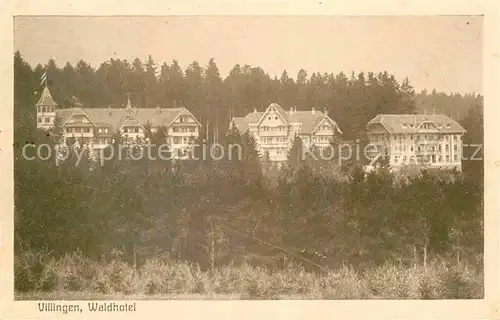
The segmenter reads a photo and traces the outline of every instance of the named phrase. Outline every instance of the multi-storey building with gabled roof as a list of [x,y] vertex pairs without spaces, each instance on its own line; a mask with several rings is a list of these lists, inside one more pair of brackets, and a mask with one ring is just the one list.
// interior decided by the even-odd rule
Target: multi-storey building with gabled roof
[[201,125],[191,112],[185,108],[136,108],[131,105],[130,98],[124,108],[84,108],[80,106],[64,109],[60,109],[52,97],[49,89],[46,85],[36,106],[37,110],[37,128],[48,129],[54,127],[57,118],[61,126],[64,139],[75,138],[97,150],[102,149],[112,142],[113,135],[117,132],[121,133],[123,137],[131,139],[143,138],[145,131],[144,124],[149,123],[153,130],[159,126],[166,128],[167,141],[174,155],[180,150],[187,148],[192,141],[198,137]]
[[236,128],[241,133],[248,132],[253,135],[258,145],[259,151],[262,155],[268,155],[270,161],[285,162],[287,159],[288,152],[296,135],[302,138],[304,146],[309,147],[313,145],[320,147],[328,146],[334,136],[342,133],[336,122],[329,117],[326,112],[323,112],[313,109],[309,111],[298,111],[293,107],[288,112],[276,103],[271,103],[265,111],[260,112],[255,109],[244,117],[234,117],[231,121],[230,128]]
[[370,143],[375,146],[379,155],[387,157],[392,168],[398,168],[406,164],[426,165],[432,168],[455,168],[461,172],[462,148],[462,136],[466,131],[458,122],[444,115],[410,114],[380,114],[367,123],[366,127]]

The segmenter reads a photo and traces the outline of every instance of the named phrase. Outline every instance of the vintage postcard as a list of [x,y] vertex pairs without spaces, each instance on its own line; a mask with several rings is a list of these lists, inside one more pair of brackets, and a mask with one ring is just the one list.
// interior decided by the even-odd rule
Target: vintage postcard
[[2,240],[2,312],[7,319],[77,317],[136,317],[188,319],[252,319],[265,316],[278,319],[311,319],[331,317],[443,318],[492,319],[500,316],[498,294],[498,190],[500,159],[494,138],[498,136],[498,5],[486,1],[453,7],[434,4],[385,12],[345,11],[319,3],[304,7],[292,3],[279,5],[220,3],[205,11],[152,10],[123,12],[116,7],[94,12],[71,6],[31,5],[29,9],[13,6],[3,31],[12,44],[2,49],[6,68],[1,81],[6,94],[1,125],[3,177]]

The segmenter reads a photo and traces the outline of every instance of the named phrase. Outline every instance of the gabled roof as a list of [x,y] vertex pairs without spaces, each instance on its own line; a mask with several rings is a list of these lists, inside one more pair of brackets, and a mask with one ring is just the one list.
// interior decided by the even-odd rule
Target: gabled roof
[[265,112],[261,113],[261,115],[259,119],[256,124],[258,125],[264,119],[264,115],[270,110],[268,109],[274,108],[281,117],[285,122],[287,125],[288,123],[288,116],[285,110],[280,106],[276,103],[271,103]]
[[39,100],[36,104],[36,106],[57,106],[57,104],[52,97],[50,91],[46,85],[43,90]]
[[[273,106],[277,111],[284,118],[287,123],[298,123],[302,124],[301,134],[311,134],[314,130],[325,118],[331,121],[335,125],[336,129],[340,132],[337,124],[324,113],[320,111],[299,111],[287,112],[282,107],[275,103],[274,103],[269,106]],[[237,128],[242,133],[248,130],[249,126],[258,124],[266,112],[257,112],[255,111],[248,114],[244,117],[233,117],[232,122]]]
[[325,118],[325,114],[322,112],[316,110],[314,114],[310,111],[295,111],[289,115],[290,122],[302,123],[302,128],[301,133],[305,134],[309,134],[313,132],[315,128],[319,125],[321,121]]
[[328,115],[323,113],[324,117],[319,121],[312,131],[313,134],[321,124],[322,123],[326,121],[330,122],[341,135],[342,133],[342,132],[335,121],[331,119]]
[[130,109],[124,108],[73,108],[69,109],[60,109],[56,110],[56,116],[62,120],[63,124],[72,116],[81,112],[88,116],[91,121],[97,126],[107,127],[111,127],[113,131],[119,130],[124,124],[127,125],[133,126],[146,124],[146,122],[150,122],[153,127],[164,125],[168,126],[179,114],[193,115],[185,108],[163,108],[159,110],[151,108],[134,108]]
[[[367,127],[371,124],[380,123],[391,133],[414,133],[421,132],[419,128],[423,122],[428,122],[435,124],[436,126],[435,132],[452,133],[463,133],[467,131],[456,121],[444,115],[401,114],[380,114],[367,123]],[[429,130],[425,131],[429,133]]]

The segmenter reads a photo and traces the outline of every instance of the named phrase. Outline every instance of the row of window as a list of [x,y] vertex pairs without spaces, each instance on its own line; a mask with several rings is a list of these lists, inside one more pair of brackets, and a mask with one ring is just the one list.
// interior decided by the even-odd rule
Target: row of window
[[71,119],[75,120],[73,121],[79,123],[85,122],[83,121],[87,118],[84,116],[75,116]]
[[190,132],[195,132],[196,127],[173,127],[173,132],[179,133],[180,131],[180,133],[185,132],[183,133]]
[[[433,152],[437,150],[437,151],[441,152],[442,150],[442,146],[443,145],[440,144],[436,145],[418,145],[416,149],[418,149],[416,150],[420,152],[423,151],[429,151]],[[412,152],[415,150],[415,146],[413,145],[409,145],[404,144],[400,145],[396,145],[392,147],[394,151],[404,152],[408,150]],[[445,151],[449,153],[450,149],[449,144],[445,144]],[[455,144],[453,148],[456,153],[458,150],[458,145]]]
[[262,131],[271,132],[279,132],[286,131],[287,127],[286,126],[282,126],[272,127],[265,126],[261,127]]
[[172,137],[172,140],[171,140],[173,144],[188,144],[190,141],[190,137]]
[[[422,129],[434,129],[435,127],[433,124],[429,123],[424,123],[419,127]],[[414,124],[407,124],[403,123],[402,122],[401,127],[406,129],[407,128],[413,128],[415,127]],[[446,128],[450,128],[451,126],[451,124],[450,123],[446,123],[445,126]],[[437,128],[442,128],[442,124],[437,124]]]
[[[112,138],[97,138],[93,139],[93,141],[94,144],[103,145],[111,144],[112,142]],[[172,141],[174,145],[175,144],[188,144],[189,142],[189,137],[173,137]],[[84,143],[87,144],[90,142],[90,138],[86,137],[87,138],[83,138]]]
[[98,138],[94,139],[94,144],[105,145],[110,144],[112,143],[112,139],[110,138]]
[[428,134],[396,134],[392,135],[386,134],[373,134],[369,137],[374,141],[395,140],[450,140],[450,137],[452,137],[453,141],[457,141],[459,136],[460,135],[450,135]]
[[282,137],[264,137],[260,139],[263,144],[280,144],[288,142],[288,138]]
[[110,128],[98,128],[97,131],[99,133],[108,133],[110,132]]
[[140,132],[140,128],[138,127],[124,127],[123,130],[124,133],[138,133]]
[[38,112],[41,113],[46,112],[48,113],[55,112],[55,107],[51,106],[38,106],[37,109]]
[[49,117],[41,118],[40,117],[37,119],[38,123],[51,123],[51,119],[54,119]]
[[[259,140],[264,144],[281,144],[289,142],[289,139],[285,137],[263,137]],[[312,138],[312,142],[315,143],[327,143],[329,142],[331,137],[325,136],[313,136]],[[302,138],[307,142],[309,141],[307,136]]]
[[81,127],[69,127],[67,128],[66,129],[66,133],[89,133],[91,132],[91,128],[89,127],[79,128]]
[[313,135],[312,140],[314,144],[314,142],[323,143],[328,143],[330,141],[330,137],[326,136],[322,136],[314,137]]
[[[449,163],[450,161],[450,156],[448,155],[444,157],[440,155],[427,155],[422,157],[422,160],[428,163],[443,163],[441,162]],[[415,158],[414,157],[408,158],[407,156],[403,156],[401,157],[402,161],[401,163],[408,163],[409,160],[414,162]],[[399,164],[400,158],[399,156],[394,156],[393,159],[395,164]],[[458,155],[455,154],[453,158],[454,162],[458,162]]]

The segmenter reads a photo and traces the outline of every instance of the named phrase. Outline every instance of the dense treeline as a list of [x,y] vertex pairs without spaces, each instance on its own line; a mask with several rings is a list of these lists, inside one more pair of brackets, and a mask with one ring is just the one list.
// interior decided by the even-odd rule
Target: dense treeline
[[[347,162],[347,171],[329,162],[294,159],[294,150],[301,147],[298,139],[289,155],[289,166],[281,169],[270,167],[261,161],[252,137],[232,132],[219,138],[224,145],[237,143],[242,146],[242,158],[232,161],[188,160],[172,164],[164,161],[108,160],[101,166],[85,160],[75,166],[75,155],[57,166],[54,158],[29,160],[22,156],[22,147],[28,144],[54,146],[57,129],[50,134],[36,130],[30,115],[35,97],[30,90],[37,86],[41,67],[34,70],[16,53],[15,65],[15,249],[17,253],[28,250],[49,250],[54,257],[78,250],[91,259],[102,259],[115,250],[132,264],[140,264],[145,258],[161,255],[198,263],[204,268],[243,262],[280,265],[292,260],[314,270],[336,267],[343,263],[360,266],[388,261],[408,265],[424,263],[438,257],[481,264],[483,245],[483,206],[482,161],[467,166],[464,174],[452,173],[446,177],[423,172],[405,179],[393,175],[385,168],[366,177],[355,161]],[[105,63],[96,71],[82,61],[73,69],[69,64],[61,71],[49,62],[49,76],[53,82],[53,91],[59,102],[72,92],[86,105],[122,104],[129,89],[134,96],[134,101],[146,105],[181,103],[204,116],[216,114],[213,108],[222,108],[218,114],[230,111],[239,114],[272,101],[283,101],[284,105],[297,104],[298,109],[321,103],[336,115],[335,120],[351,123],[342,130],[351,130],[351,136],[360,136],[368,118],[378,112],[413,112],[415,97],[407,80],[400,87],[388,73],[350,79],[342,75],[334,76],[315,74],[309,79],[302,73],[296,83],[292,78],[271,79],[259,68],[235,67],[227,79],[221,81],[213,60],[205,70],[194,62],[184,73],[176,63],[162,66],[159,79],[153,76],[154,64],[150,58],[144,71],[139,59],[130,66],[124,61],[115,60]],[[482,143],[482,105],[470,106],[471,110],[463,122],[468,131],[466,139]],[[324,85],[334,89],[333,98],[322,91]],[[121,138],[117,136],[112,148],[117,148]],[[200,106],[212,108],[207,114]],[[150,133],[153,140],[163,138]],[[68,75],[63,82],[56,79]],[[299,88],[305,92],[296,96]],[[331,99],[339,99],[332,106]]]
[[204,66],[195,61],[184,70],[175,59],[170,63],[157,64],[150,56],[142,62],[138,57],[131,62],[118,59],[111,59],[96,67],[82,60],[73,67],[69,62],[60,67],[53,59],[44,66],[39,64],[33,70],[22,58],[18,51],[15,56],[16,74],[21,84],[17,89],[16,110],[26,108],[34,115],[34,103],[40,88],[40,77],[46,70],[54,99],[63,107],[70,107],[76,98],[86,107],[119,107],[125,105],[128,93],[136,106],[153,108],[159,105],[163,107],[184,106],[194,113],[210,134],[218,130],[220,136],[224,134],[232,116],[243,116],[257,108],[261,111],[272,102],[277,102],[285,108],[296,106],[297,110],[310,110],[313,106],[318,110],[326,109],[343,131],[345,140],[357,138],[362,132],[367,122],[379,113],[392,113],[439,112],[462,118],[471,106],[482,103],[482,97],[474,94],[466,95],[422,92],[417,95],[407,78],[401,84],[387,71],[354,74],[348,75],[344,73],[333,74],[300,70],[297,75],[289,75],[285,69],[280,77],[272,77],[260,68],[247,65],[235,65],[224,80],[213,58]]

